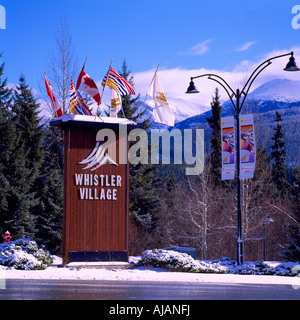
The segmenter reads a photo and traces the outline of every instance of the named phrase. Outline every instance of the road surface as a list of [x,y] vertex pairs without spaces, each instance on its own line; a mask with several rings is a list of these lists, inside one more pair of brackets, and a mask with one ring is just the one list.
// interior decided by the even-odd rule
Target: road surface
[[50,280],[34,280],[6,280],[5,289],[0,289],[0,300],[87,300],[208,300],[212,299],[216,300],[239,300],[243,299],[266,300],[271,299],[300,300],[300,289],[296,290],[290,285],[273,285],[251,284],[189,283],[159,282],[138,282],[114,281]]

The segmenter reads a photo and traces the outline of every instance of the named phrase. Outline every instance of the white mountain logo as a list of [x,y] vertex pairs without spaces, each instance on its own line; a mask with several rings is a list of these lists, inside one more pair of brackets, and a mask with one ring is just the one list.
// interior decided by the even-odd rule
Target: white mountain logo
[[119,165],[114,161],[111,158],[108,154],[105,148],[103,151],[102,145],[99,146],[100,142],[97,142],[94,148],[87,158],[83,159],[79,164],[86,164],[88,165],[81,170],[90,169],[90,171],[93,171],[97,169],[103,165],[107,163],[117,166]]

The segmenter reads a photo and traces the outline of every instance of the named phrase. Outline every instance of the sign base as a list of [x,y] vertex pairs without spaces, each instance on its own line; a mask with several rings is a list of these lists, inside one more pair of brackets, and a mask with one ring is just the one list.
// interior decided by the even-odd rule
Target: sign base
[[69,262],[100,262],[98,261],[107,262],[127,262],[128,260],[128,254],[127,250],[123,251],[73,251],[69,252]]

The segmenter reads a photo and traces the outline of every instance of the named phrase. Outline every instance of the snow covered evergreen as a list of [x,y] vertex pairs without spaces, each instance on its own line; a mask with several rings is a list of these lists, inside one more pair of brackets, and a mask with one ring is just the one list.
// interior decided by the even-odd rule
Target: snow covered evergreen
[[24,238],[18,240],[0,244],[0,268],[3,269],[11,268],[25,270],[42,270],[48,267],[53,261],[51,256],[49,252],[42,247],[38,247],[37,243],[33,240]]
[[299,262],[266,262],[268,261],[247,262],[242,265],[238,266],[236,262],[226,257],[224,257],[218,260],[195,260],[190,255],[170,250],[156,249],[144,251],[140,259],[136,264],[136,266],[151,266],[164,268],[170,271],[202,273],[221,273],[251,275],[266,275],[289,276],[295,276],[300,274]]

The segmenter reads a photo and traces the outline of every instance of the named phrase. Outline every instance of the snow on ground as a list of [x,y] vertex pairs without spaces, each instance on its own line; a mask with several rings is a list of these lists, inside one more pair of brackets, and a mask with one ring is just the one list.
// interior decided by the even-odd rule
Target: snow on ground
[[64,268],[60,257],[50,255],[48,251],[38,247],[35,242],[29,239],[20,239],[6,244],[0,244],[0,285],[7,279],[19,279],[92,280],[115,281],[139,281],[206,282],[229,283],[288,284],[296,289],[300,289],[300,264],[289,262],[247,262],[241,266],[237,266],[235,262],[227,258],[216,260],[194,260],[190,255],[170,250],[156,249],[144,251],[141,257],[130,257],[129,264],[125,263],[104,262],[70,263]]
[[[113,266],[98,268],[92,265],[82,268],[77,267],[75,263],[69,267],[57,267],[61,262],[61,258],[55,257],[54,262],[51,266],[44,270],[18,270],[14,269],[8,270],[0,270],[0,279],[26,279],[71,280],[91,280],[114,281],[144,281],[181,282],[226,283],[253,284],[269,284],[292,285],[294,289],[300,289],[300,277],[253,275],[201,273],[176,272],[168,271],[162,268],[140,266],[133,269],[119,269]],[[130,257],[130,262],[136,262],[140,257]]]

